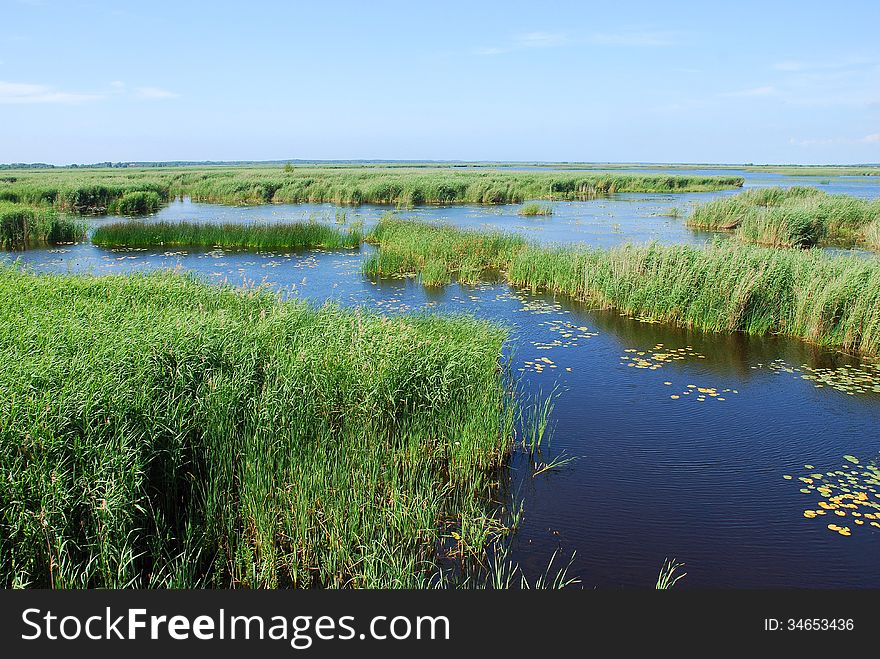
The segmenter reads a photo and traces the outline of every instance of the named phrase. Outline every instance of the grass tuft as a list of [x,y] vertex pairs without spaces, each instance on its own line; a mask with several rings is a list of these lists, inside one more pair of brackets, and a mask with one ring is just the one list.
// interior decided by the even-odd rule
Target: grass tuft
[[359,247],[362,240],[361,229],[353,227],[344,232],[337,228],[315,223],[265,224],[255,225],[170,222],[147,223],[141,222],[119,222],[98,227],[92,237],[93,243],[104,246],[150,247],[159,246],[190,247],[259,250],[267,251],[321,247],[330,249]]
[[744,242],[775,247],[809,247],[817,245],[851,246],[860,244],[873,248],[876,243],[868,234],[870,225],[880,219],[880,201],[870,201],[846,195],[828,195],[815,188],[805,187],[753,189],[730,197],[717,199],[697,207],[688,219],[688,225],[695,228],[735,231],[738,238]]
[[553,214],[553,210],[552,206],[548,204],[529,203],[524,205],[518,210],[518,214],[522,216],[548,216]]
[[71,243],[84,239],[86,231],[85,225],[58,213],[51,208],[37,207],[14,203],[0,202],[0,249],[19,249],[38,244]]

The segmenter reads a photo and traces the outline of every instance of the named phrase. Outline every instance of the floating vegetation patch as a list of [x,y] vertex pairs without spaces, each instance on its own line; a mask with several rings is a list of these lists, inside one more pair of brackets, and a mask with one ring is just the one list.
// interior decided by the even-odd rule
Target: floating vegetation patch
[[[692,384],[688,384],[685,389],[675,394],[669,395],[672,400],[684,399],[682,397],[689,397],[699,402],[704,402],[707,400],[726,401],[726,396],[739,394],[737,390],[729,388],[705,387]],[[672,382],[667,381],[663,384],[667,386],[672,386]]]
[[522,303],[522,307],[517,311],[538,315],[561,314],[568,313],[562,309],[561,303],[551,302],[547,302],[546,300],[538,299],[529,300],[523,297],[518,297]]
[[[588,327],[576,325],[562,320],[540,322],[539,325],[545,326],[552,332],[558,334],[560,338],[549,341],[532,341],[531,344],[538,350],[551,350],[555,348],[570,348],[579,346],[579,340],[587,340],[598,335],[598,333],[590,331]],[[524,367],[519,371],[533,371],[541,374],[545,368],[556,369],[558,364],[543,356],[536,359],[524,361]],[[572,367],[564,367],[565,372],[572,372]]]
[[384,312],[396,314],[399,313],[406,313],[412,310],[412,306],[403,302],[398,298],[387,298],[383,299],[378,299],[375,303],[378,308]]
[[[818,472],[814,465],[803,465],[809,472],[797,478],[797,483],[801,484],[800,492],[812,496],[819,495],[816,506],[805,509],[802,515],[808,519],[823,518],[823,521],[832,519],[836,520],[826,525],[827,529],[844,537],[849,537],[858,527],[880,529],[880,472],[875,459],[864,465],[857,456],[845,455],[842,468],[824,473]],[[783,479],[795,482],[795,478],[791,475],[785,474]]]
[[[547,357],[540,357],[534,360],[528,360],[524,362],[525,367],[519,370],[522,371],[530,371],[538,373],[543,373],[545,369],[557,369],[558,365]],[[569,367],[566,371],[572,371]]]
[[540,350],[547,350],[560,347],[565,348],[579,346],[579,340],[586,340],[598,335],[598,332],[591,332],[588,327],[576,325],[572,323],[562,320],[553,320],[539,323],[542,326],[546,326],[549,331],[559,336],[559,338],[548,342],[534,341],[530,343]]
[[642,369],[656,370],[676,361],[682,361],[690,358],[705,359],[705,355],[695,352],[691,346],[686,346],[682,348],[665,348],[663,344],[656,344],[652,350],[641,351],[635,348],[628,348],[623,351],[630,354],[621,356],[621,361],[625,362],[627,366]]
[[779,374],[791,374],[794,378],[813,382],[816,388],[822,388],[829,387],[851,396],[880,393],[880,363],[865,361],[858,365],[847,364],[834,368],[812,367],[804,363],[799,367],[791,366],[782,359],[778,359],[766,364],[760,362],[750,368],[767,370]]

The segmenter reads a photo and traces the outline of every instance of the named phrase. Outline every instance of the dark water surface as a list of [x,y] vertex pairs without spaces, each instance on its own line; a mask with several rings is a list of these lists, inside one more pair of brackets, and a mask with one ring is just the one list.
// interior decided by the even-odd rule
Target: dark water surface
[[[532,477],[522,455],[512,462],[510,489],[524,499],[524,519],[514,545],[514,557],[532,577],[542,571],[556,548],[567,558],[576,551],[571,570],[588,587],[652,587],[664,557],[685,561],[688,574],[679,587],[880,587],[880,475],[868,469],[880,451],[880,366],[785,339],[707,334],[646,322],[493,283],[429,290],[412,280],[371,280],[360,273],[362,258],[371,248],[347,251],[315,250],[283,254],[179,250],[106,250],[85,244],[6,255],[40,271],[112,273],[173,267],[193,271],[213,282],[267,284],[292,297],[364,306],[385,313],[420,311],[467,313],[496,320],[512,328],[509,359],[528,393],[557,391],[550,454],[578,458],[564,467]],[[657,215],[718,194],[693,195],[618,195],[612,199],[554,204],[556,215],[542,220],[517,217],[515,207],[419,208],[403,215],[482,228],[487,226],[524,231],[538,240],[604,245],[651,240],[700,244],[708,237],[684,228],[684,219]],[[302,220],[335,221],[336,207],[327,205],[229,207],[176,202],[154,215],[154,219],[251,222]],[[830,192],[859,190],[867,196],[880,196],[880,182],[841,178],[826,186]],[[345,208],[347,224],[360,219],[371,225],[385,208]],[[762,184],[768,175],[751,175],[748,184]],[[848,534],[827,528],[831,524],[850,529]]]

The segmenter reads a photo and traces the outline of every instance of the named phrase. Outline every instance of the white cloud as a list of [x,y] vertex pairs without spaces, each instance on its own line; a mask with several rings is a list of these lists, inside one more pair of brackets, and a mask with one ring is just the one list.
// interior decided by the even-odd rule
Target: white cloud
[[603,45],[633,47],[661,47],[674,45],[676,40],[674,34],[670,32],[649,31],[627,30],[609,33],[594,33],[587,39],[592,44]]
[[720,94],[720,96],[729,97],[756,97],[772,95],[776,93],[776,89],[772,86],[768,85],[730,92]]
[[503,54],[510,51],[507,49],[495,47],[484,47],[475,49],[474,53],[478,55],[489,56],[493,56]]
[[815,146],[825,146],[837,144],[880,144],[880,133],[873,133],[860,138],[828,138],[802,139],[790,138],[789,142],[794,145],[806,147]]
[[136,98],[155,100],[176,98],[179,96],[177,93],[157,87],[139,87],[134,89]]
[[806,66],[803,62],[792,60],[788,60],[775,63],[773,66],[774,69],[780,71],[793,72],[800,71],[806,68]]
[[828,146],[839,142],[842,140],[828,138],[816,139],[802,139],[790,138],[789,143],[793,145],[805,147],[818,146]]
[[536,31],[517,35],[512,39],[510,44],[506,46],[483,47],[475,49],[473,52],[478,55],[487,56],[495,56],[520,50],[534,48],[548,48],[561,46],[569,43],[568,37],[562,33]]
[[543,48],[564,45],[567,41],[567,37],[563,34],[559,33],[541,32],[531,32],[518,36],[516,42],[520,47],[529,48]]
[[74,92],[59,90],[47,85],[4,81],[0,81],[0,105],[19,104],[77,104],[105,100],[112,98],[132,98],[144,100],[159,100],[177,98],[177,93],[158,87],[137,87],[129,92],[127,86],[121,81],[112,81],[102,92]]
[[57,90],[45,85],[0,81],[0,104],[74,104],[98,100],[104,98],[103,94],[85,93],[76,93]]

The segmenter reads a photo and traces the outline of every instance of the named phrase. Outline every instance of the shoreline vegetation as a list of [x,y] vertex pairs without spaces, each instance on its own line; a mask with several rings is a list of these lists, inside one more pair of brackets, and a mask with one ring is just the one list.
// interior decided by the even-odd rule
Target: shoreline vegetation
[[92,243],[105,247],[190,247],[253,250],[291,250],[308,248],[349,249],[360,247],[363,238],[360,226],[353,226],[344,231],[337,228],[313,222],[284,223],[251,225],[178,222],[166,222],[148,223],[136,221],[111,223],[96,228],[92,236]]
[[540,204],[534,202],[523,205],[518,211],[518,215],[527,217],[536,216],[549,216],[553,214],[553,207],[549,204]]
[[236,167],[190,168],[28,170],[0,177],[0,201],[44,207],[72,213],[137,215],[154,212],[163,203],[176,197],[190,197],[196,201],[230,204],[301,203],[333,203],[341,205],[376,204],[403,206],[464,203],[487,204],[521,203],[530,199],[563,200],[587,199],[609,194],[627,192],[699,192],[740,188],[744,183],[742,177],[655,174],[432,168],[350,167],[285,167],[271,168]]
[[701,249],[688,246],[625,246],[607,250],[576,247],[549,248],[532,245],[520,236],[463,230],[448,226],[424,224],[385,216],[366,238],[379,249],[365,261],[364,272],[370,276],[420,275],[425,286],[439,286],[454,280],[470,284],[489,271],[500,271],[508,283],[519,287],[544,290],[631,315],[716,332],[742,332],[750,334],[782,334],[824,347],[875,356],[880,354],[880,263],[872,259],[829,255],[818,250],[785,250],[724,242]]
[[412,316],[389,319],[366,311],[282,301],[262,289],[238,291],[169,272],[115,276],[36,275],[7,266],[0,267],[0,508],[0,579],[3,587],[337,587],[400,588],[449,586],[466,574],[466,586],[488,585],[519,568],[500,564],[498,575],[479,572],[506,555],[496,544],[511,531],[498,511],[496,484],[511,451],[518,408],[499,360],[507,331],[489,322],[463,317]]
[[85,224],[62,215],[51,208],[42,208],[0,201],[0,249],[22,249],[31,245],[73,243],[83,240],[87,234]]
[[686,221],[689,227],[719,231],[731,231],[741,242],[774,247],[861,246],[880,251],[880,200],[870,201],[846,195],[829,195],[816,188],[795,186],[790,188],[761,188],[749,190],[732,196],[716,199],[696,207]]

